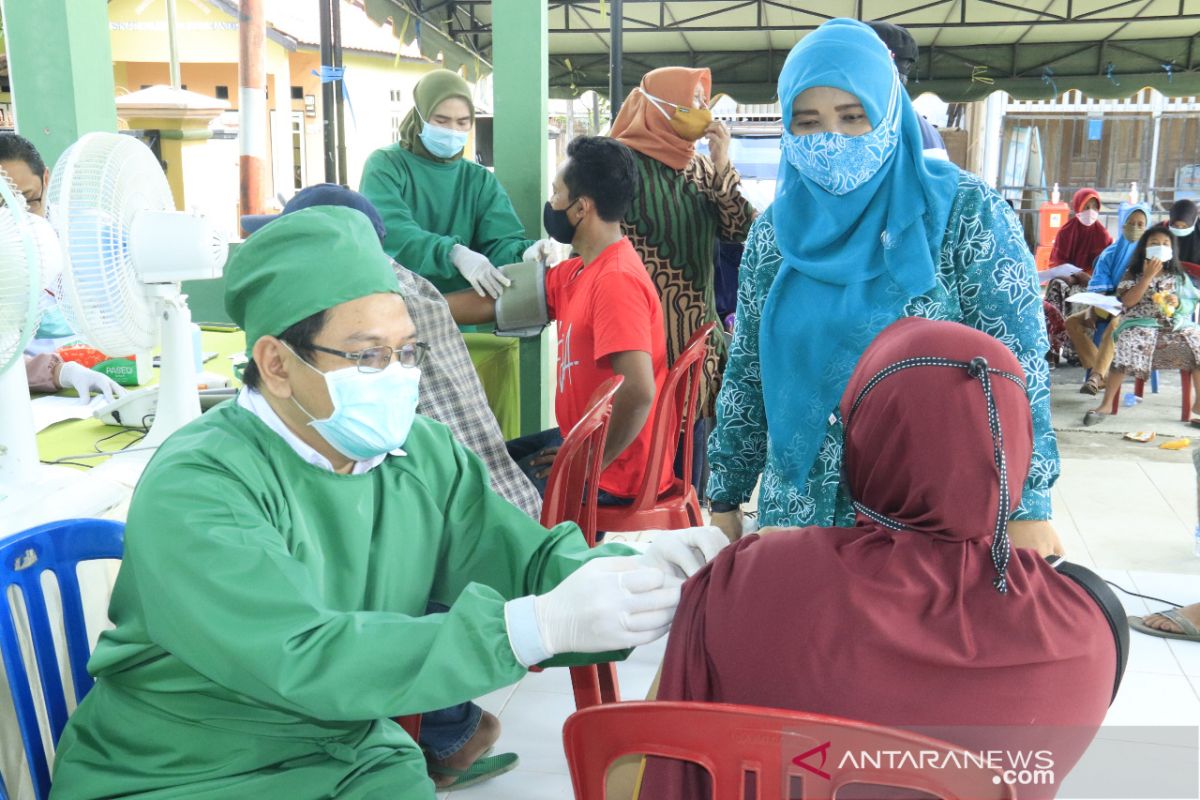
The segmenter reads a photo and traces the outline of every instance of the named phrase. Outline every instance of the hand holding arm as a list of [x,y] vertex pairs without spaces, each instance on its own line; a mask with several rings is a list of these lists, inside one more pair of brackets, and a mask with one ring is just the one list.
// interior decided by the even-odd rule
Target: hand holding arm
[[730,541],[718,527],[710,525],[670,531],[659,531],[653,542],[638,560],[645,565],[656,567],[668,575],[678,578],[689,578],[714,558]]
[[488,295],[496,299],[502,294],[505,288],[511,285],[511,281],[483,255],[461,245],[456,245],[451,249],[450,257],[454,266],[471,285],[480,297]]

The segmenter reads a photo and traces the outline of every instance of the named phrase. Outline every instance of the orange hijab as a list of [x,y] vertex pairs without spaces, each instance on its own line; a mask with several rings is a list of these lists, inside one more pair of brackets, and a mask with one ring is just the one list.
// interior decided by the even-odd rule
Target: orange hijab
[[643,78],[639,87],[631,91],[613,124],[609,135],[631,148],[676,170],[684,170],[695,154],[695,143],[684,140],[674,132],[667,118],[657,105],[647,98],[643,91],[670,104],[687,107],[692,107],[696,84],[701,84],[706,101],[711,97],[711,72],[708,68],[698,69],[678,67],[666,67],[649,71]]

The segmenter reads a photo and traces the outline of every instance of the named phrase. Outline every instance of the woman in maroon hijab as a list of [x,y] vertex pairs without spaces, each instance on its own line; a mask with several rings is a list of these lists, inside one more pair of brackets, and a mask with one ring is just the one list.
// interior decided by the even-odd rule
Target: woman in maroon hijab
[[[1047,285],[1045,302],[1056,309],[1060,318],[1064,319],[1079,309],[1068,306],[1067,300],[1071,295],[1085,290],[1092,273],[1094,262],[1101,252],[1112,243],[1112,237],[1099,219],[1101,204],[1099,193],[1094,188],[1082,188],[1074,193],[1071,204],[1074,215],[1058,232],[1050,256],[1049,266],[1072,265],[1083,271],[1066,278],[1056,278]],[[1052,352],[1061,352],[1064,357],[1076,357],[1064,327],[1059,330],[1057,336],[1048,316],[1048,331],[1052,345]]]
[[[955,323],[907,317],[888,326],[862,355],[840,404],[845,426],[844,477],[858,513],[855,527],[791,529],[744,537],[686,583],[669,639],[658,699],[722,702],[802,710],[897,727],[934,727],[959,733],[932,734],[969,749],[988,748],[981,726],[1019,726],[1041,745],[1051,742],[1058,781],[1073,767],[1104,718],[1120,670],[1115,628],[1090,593],[1030,550],[1010,550],[1006,518],[1018,504],[1030,462],[1033,430],[1022,370],[1008,347],[985,334]],[[673,761],[649,759],[641,798],[706,798],[704,770]],[[1052,796],[1056,787],[1021,787],[1020,797]]]

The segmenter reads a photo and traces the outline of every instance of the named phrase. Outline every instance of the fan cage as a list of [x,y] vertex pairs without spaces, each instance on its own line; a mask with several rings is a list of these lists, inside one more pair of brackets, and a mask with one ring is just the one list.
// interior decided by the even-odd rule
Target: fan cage
[[158,341],[159,322],[154,313],[154,298],[139,279],[130,254],[129,235],[134,217],[143,210],[174,210],[174,203],[167,180],[157,160],[144,144],[130,136],[110,133],[86,134],[62,155],[52,175],[49,198],[53,221],[67,252],[67,266],[63,273],[64,311],[70,324],[85,341],[111,356],[150,351]]
[[42,276],[35,243],[27,225],[27,207],[23,196],[7,174],[0,168],[0,272],[0,372],[4,372],[23,354],[24,348],[35,332],[38,322],[38,294],[41,288]]

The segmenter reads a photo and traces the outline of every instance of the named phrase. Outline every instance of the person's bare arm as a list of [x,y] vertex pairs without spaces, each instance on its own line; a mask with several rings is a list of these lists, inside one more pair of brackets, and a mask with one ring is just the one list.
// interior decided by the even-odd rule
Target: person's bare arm
[[453,318],[458,325],[474,325],[483,324],[495,321],[495,313],[496,300],[490,296],[481,296],[473,290],[464,290],[444,295]]
[[652,362],[649,353],[641,351],[626,351],[613,354],[609,357],[615,373],[624,376],[624,381],[614,397],[613,408],[602,464],[607,467],[630,445],[642,430],[653,408],[655,399],[655,386]]
[[1158,259],[1149,259],[1144,268],[1142,276],[1133,286],[1121,296],[1123,306],[1128,309],[1138,304],[1143,298],[1152,280],[1162,271],[1163,265]]

